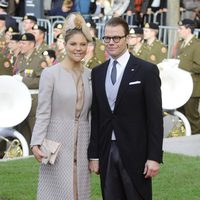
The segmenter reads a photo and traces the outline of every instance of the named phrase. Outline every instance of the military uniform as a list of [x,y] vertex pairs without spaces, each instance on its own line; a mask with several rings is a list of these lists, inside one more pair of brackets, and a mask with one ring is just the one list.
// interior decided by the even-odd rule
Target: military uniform
[[4,48],[5,48],[6,43],[5,34],[5,29],[4,29],[0,31],[0,51]]
[[146,46],[147,45],[142,44],[142,45],[139,50],[135,51],[134,48],[131,48],[129,51],[135,56],[139,58],[144,60],[148,60],[149,56],[149,52]]
[[41,42],[43,43],[39,45],[36,49],[37,54],[41,55],[44,51],[49,49],[49,47],[46,42]]
[[56,59],[59,63],[60,62],[65,58],[66,52],[64,48],[63,50],[59,51],[56,52]]
[[177,47],[176,52],[176,56],[179,60],[180,58],[179,68],[180,68],[189,72],[190,72],[193,80],[193,90],[192,94],[190,98],[185,104],[183,107],[184,109],[184,113],[190,123],[191,127],[192,134],[200,133],[200,114],[198,110],[200,98],[200,44],[200,40],[195,37],[192,33],[196,25],[194,21],[190,19],[184,19],[178,22],[179,27],[178,32],[179,36],[183,39],[179,41]]
[[4,56],[4,55],[0,53],[0,75],[11,75],[12,77],[13,73],[13,70],[12,65],[9,59]]
[[91,69],[97,66],[97,65],[102,64],[102,61],[100,60],[95,56],[94,56],[84,65],[87,67]]
[[185,114],[190,123],[192,131],[192,133],[200,133],[200,119],[198,109],[200,97],[200,40],[196,38],[195,39],[195,35],[188,43],[185,47],[183,44],[183,40],[178,42],[177,49],[177,58],[180,59],[179,67],[184,70],[190,72],[193,80],[193,90],[192,95],[188,102],[184,105],[184,108]]
[[95,38],[95,44],[96,42],[95,51],[95,55],[97,55],[99,61],[103,62],[102,63],[106,60],[105,51],[105,46],[101,40],[97,38]]
[[146,23],[143,29],[144,31],[144,39],[146,40],[145,44],[148,50],[149,54],[147,60],[148,61],[154,64],[157,64],[161,62],[165,59],[167,58],[167,48],[161,41],[156,38],[157,34],[158,34],[159,28],[158,24],[154,23]]
[[[17,130],[22,133],[25,137],[28,143],[30,142],[31,136],[32,131],[35,123],[35,117],[37,105],[38,97],[37,91],[39,87],[39,81],[42,70],[43,70],[42,63],[46,63],[45,58],[37,53],[36,48],[27,59],[24,55],[20,54],[16,62],[17,74],[18,74],[23,78],[22,80],[30,90],[32,98],[32,105],[31,110],[28,116],[22,123],[17,126]],[[31,35],[31,37],[35,37],[33,35],[29,33],[25,33],[20,37],[25,38],[24,36],[28,36]]]
[[161,62],[165,59],[167,58],[167,48],[162,42],[157,39],[150,45],[149,46],[146,42],[145,44],[148,51],[148,56],[146,60],[154,64],[157,64]]

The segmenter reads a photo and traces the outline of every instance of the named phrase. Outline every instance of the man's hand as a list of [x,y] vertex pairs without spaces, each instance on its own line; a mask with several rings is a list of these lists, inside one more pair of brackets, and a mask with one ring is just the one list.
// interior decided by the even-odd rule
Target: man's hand
[[153,177],[157,175],[159,171],[159,163],[155,161],[151,160],[147,160],[147,162],[145,164],[144,172],[145,178],[149,178]]
[[89,163],[89,169],[91,173],[93,172],[97,174],[98,176],[99,172],[99,160],[90,160]]

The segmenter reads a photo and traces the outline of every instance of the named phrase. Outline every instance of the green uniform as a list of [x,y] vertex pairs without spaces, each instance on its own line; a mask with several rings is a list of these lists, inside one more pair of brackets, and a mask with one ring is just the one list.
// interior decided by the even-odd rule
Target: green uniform
[[100,39],[96,38],[95,39],[95,44],[96,42],[95,49],[95,53],[94,53],[100,62],[101,60],[102,64],[106,59],[105,52],[105,46]]
[[[36,50],[36,48],[27,60],[24,56],[25,55],[19,55],[19,57],[16,64],[17,70],[17,74],[20,74],[23,78],[22,80],[26,85],[29,89],[38,89],[39,87],[39,80],[41,73],[43,69],[42,67],[42,63],[46,62],[43,56],[38,54]],[[18,125],[17,130],[22,133],[25,137],[28,143],[30,142],[32,130],[35,123],[35,118],[37,103],[37,99],[38,95],[36,94],[32,94],[32,105],[31,110],[28,116],[22,123]]]
[[62,51],[57,51],[56,54],[56,61],[60,62],[65,58],[66,52],[64,48]]
[[198,110],[199,103],[200,97],[200,40],[194,37],[193,37],[185,47],[181,47],[183,46],[183,41],[179,41],[177,48],[177,58],[180,59],[179,67],[191,73],[193,81],[193,90],[192,95],[188,102],[184,105],[184,111],[186,116],[190,123],[193,135],[195,133],[200,133],[200,116]]
[[147,45],[142,44],[142,45],[138,51],[136,52],[133,47],[132,49],[131,47],[130,51],[133,55],[139,58],[144,60],[148,60],[149,56],[149,52],[146,46]]
[[0,31],[0,52],[3,47],[4,49],[6,44],[5,33],[5,29],[1,30]]
[[97,66],[97,65],[102,64],[102,60],[101,62],[96,56],[94,56],[84,65],[87,67],[91,69]]
[[156,39],[151,45],[145,44],[148,50],[148,55],[149,53],[147,60],[148,61],[154,64],[157,64],[161,62],[165,59],[167,58],[167,47],[160,41]]
[[36,47],[37,51],[37,54],[42,55],[42,54],[45,50],[49,49],[49,47],[46,42],[45,42],[41,43],[41,44],[37,49]]
[[0,75],[11,75],[12,77],[13,73],[13,70],[12,65],[9,59],[2,54],[0,52]]

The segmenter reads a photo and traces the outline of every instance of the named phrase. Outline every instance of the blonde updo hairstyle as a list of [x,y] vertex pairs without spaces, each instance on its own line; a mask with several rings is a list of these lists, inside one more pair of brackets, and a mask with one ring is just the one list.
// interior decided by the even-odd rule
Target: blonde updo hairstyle
[[63,34],[65,42],[67,42],[74,34],[78,33],[82,33],[85,37],[88,42],[89,42],[93,41],[92,36],[90,33],[89,28],[88,28],[84,19],[80,14],[81,13],[71,13],[65,20],[64,22],[62,34]]

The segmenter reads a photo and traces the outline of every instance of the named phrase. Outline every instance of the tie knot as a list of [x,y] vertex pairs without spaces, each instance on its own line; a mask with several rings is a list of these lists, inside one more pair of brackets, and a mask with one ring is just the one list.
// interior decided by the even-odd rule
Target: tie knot
[[116,66],[118,62],[119,61],[115,60],[113,62],[113,66]]

